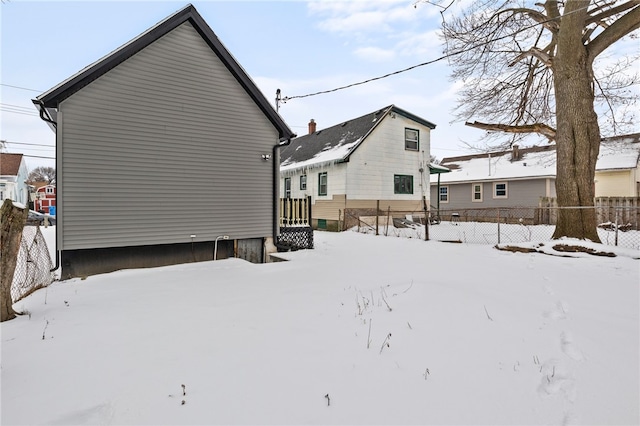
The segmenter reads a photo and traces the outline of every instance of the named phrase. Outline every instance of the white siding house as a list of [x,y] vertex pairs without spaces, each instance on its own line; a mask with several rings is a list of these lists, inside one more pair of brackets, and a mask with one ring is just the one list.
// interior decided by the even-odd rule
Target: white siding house
[[281,152],[281,164],[280,193],[282,197],[302,198],[308,196],[312,198],[312,216],[315,227],[335,229],[342,228],[346,211],[379,209],[424,215],[424,198],[429,206],[429,179],[430,133],[436,125],[398,107],[391,105],[379,110],[316,132],[315,122],[311,121],[309,134],[293,139]]

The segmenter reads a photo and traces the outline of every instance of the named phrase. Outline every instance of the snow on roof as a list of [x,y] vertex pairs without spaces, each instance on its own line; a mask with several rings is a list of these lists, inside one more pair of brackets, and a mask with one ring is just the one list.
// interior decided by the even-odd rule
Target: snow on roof
[[449,171],[450,173],[450,169],[439,164],[433,163],[429,163],[428,168],[429,166],[430,174],[448,173]]
[[539,152],[523,152],[519,161],[511,161],[511,152],[485,154],[471,158],[471,155],[460,161],[443,160],[442,165],[450,168],[452,172],[441,175],[441,182],[460,182],[469,181],[523,178],[555,176],[555,148]]
[[[519,149],[520,154],[517,160],[512,161],[512,151],[507,151],[446,158],[442,160],[441,165],[450,168],[451,172],[441,176],[441,183],[450,183],[488,180],[556,177],[556,153],[555,144],[535,147]],[[638,167],[640,156],[640,133],[602,139],[600,151],[596,167],[596,171],[613,170],[624,170]]]
[[343,160],[362,139],[360,138],[350,143],[345,143],[345,139],[342,139],[335,147],[328,146],[323,150],[315,155],[311,158],[303,161],[295,162],[289,162],[286,160],[281,164],[280,169],[282,171],[312,166],[317,167],[338,162],[338,161]]
[[349,157],[368,136],[384,119],[390,113],[398,114],[415,122],[431,129],[435,128],[435,124],[415,115],[392,104],[383,108],[356,118],[345,121],[330,127],[295,138],[290,143],[282,148],[281,155],[280,170],[290,172],[295,169],[315,167],[320,167],[348,160]]
[[608,138],[603,140],[600,147],[600,152],[596,166],[596,170],[610,170],[631,169],[637,167],[640,157],[640,133],[622,136],[615,138]]

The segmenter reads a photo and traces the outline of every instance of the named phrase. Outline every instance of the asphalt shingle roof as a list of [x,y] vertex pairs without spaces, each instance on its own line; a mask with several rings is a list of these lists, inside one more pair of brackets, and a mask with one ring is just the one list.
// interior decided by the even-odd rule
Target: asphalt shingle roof
[[292,139],[290,144],[281,149],[281,170],[293,169],[306,166],[335,162],[345,162],[351,154],[389,112],[394,112],[414,120],[430,128],[435,128],[435,124],[414,115],[393,105],[390,105],[381,109],[318,131]]
[[17,176],[19,172],[20,165],[24,154],[0,153],[0,175],[5,176]]

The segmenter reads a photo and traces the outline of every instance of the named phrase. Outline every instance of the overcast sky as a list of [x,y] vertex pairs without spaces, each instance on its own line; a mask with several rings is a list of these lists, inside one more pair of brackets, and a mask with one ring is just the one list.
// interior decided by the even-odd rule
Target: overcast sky
[[[306,2],[298,1],[193,1],[193,5],[270,101],[275,104],[275,91],[280,87],[283,97],[301,96],[363,81],[435,59],[442,55],[442,48],[437,34],[441,19],[440,8],[426,2],[416,3],[412,0]],[[25,153],[29,169],[40,165],[53,166],[55,161],[36,157],[53,157],[54,134],[37,115],[31,100],[138,35],[184,6],[187,2],[161,1],[70,1],[66,2],[1,0],[1,139],[7,141],[6,151]],[[315,119],[319,130],[393,104],[436,124],[431,134],[431,153],[439,159],[465,153],[463,141],[473,143],[483,135],[482,131],[466,127],[461,123],[451,123],[457,84],[449,80],[450,71],[445,60],[376,81],[332,93],[293,99],[281,105],[279,111],[292,130],[300,135],[306,134],[308,119]]]

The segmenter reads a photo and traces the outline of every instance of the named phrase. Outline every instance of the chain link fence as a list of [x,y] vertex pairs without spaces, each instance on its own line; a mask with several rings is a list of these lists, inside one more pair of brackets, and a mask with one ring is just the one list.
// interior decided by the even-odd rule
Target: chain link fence
[[36,290],[50,285],[54,279],[54,274],[51,270],[53,266],[48,248],[39,226],[24,226],[11,289],[11,295],[13,303],[17,302],[30,294]]
[[[375,233],[383,235],[453,242],[486,244],[512,243],[551,240],[555,229],[555,225],[560,207],[516,207],[512,208],[454,209],[448,210],[440,209],[439,214],[433,208],[427,220],[421,212],[382,211],[376,216],[368,211],[361,215],[354,211],[347,212],[355,222],[351,229],[366,233]],[[625,207],[607,206],[605,207],[594,207],[598,223],[598,234],[603,244],[640,250],[640,207]],[[425,237],[425,224],[429,222],[427,239]]]

